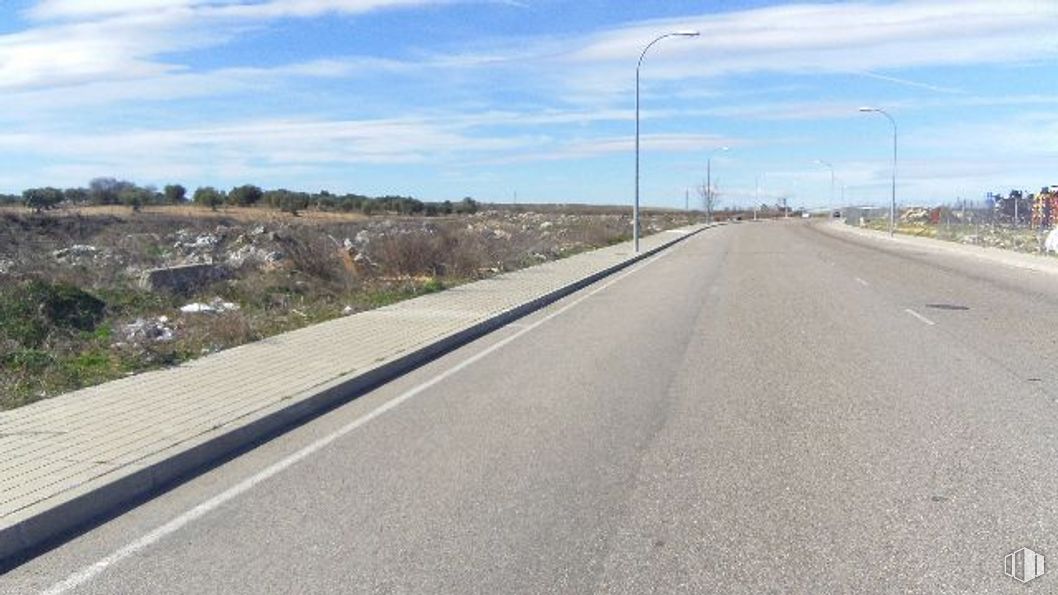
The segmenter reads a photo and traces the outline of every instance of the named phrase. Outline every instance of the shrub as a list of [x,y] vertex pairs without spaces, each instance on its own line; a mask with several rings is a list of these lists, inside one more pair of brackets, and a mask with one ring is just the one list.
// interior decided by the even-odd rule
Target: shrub
[[283,253],[288,257],[294,270],[310,277],[329,282],[337,282],[342,281],[345,274],[345,268],[339,255],[339,250],[333,241],[326,237],[305,229],[297,229],[294,233],[280,239]]
[[163,191],[165,199],[165,201],[171,204],[182,204],[186,198],[186,188],[179,184],[171,184],[165,186]]
[[51,209],[58,205],[64,198],[62,190],[50,187],[42,188],[28,189],[23,192],[23,200],[26,206],[38,213],[46,209]]
[[235,187],[227,194],[228,203],[239,206],[248,206],[256,204],[262,199],[263,195],[261,188],[249,184]]
[[197,188],[193,196],[193,203],[203,206],[207,206],[214,210],[225,200],[225,195],[213,187],[208,186]]
[[402,234],[385,236],[379,239],[373,251],[375,259],[385,274],[396,276],[419,276],[423,275],[436,276],[444,274],[444,264],[446,252],[443,240],[435,235],[414,232]]
[[69,334],[76,331],[93,331],[104,316],[106,305],[103,301],[71,284],[61,283],[48,283],[36,279],[16,286],[0,295],[0,336],[28,348],[37,348],[43,345],[53,333]]

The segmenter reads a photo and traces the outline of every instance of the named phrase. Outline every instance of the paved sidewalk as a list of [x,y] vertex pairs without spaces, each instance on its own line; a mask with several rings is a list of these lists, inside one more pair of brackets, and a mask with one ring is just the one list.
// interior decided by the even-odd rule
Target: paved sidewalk
[[414,367],[437,354],[483,334],[704,228],[698,227],[664,232],[642,239],[642,254],[635,256],[627,242],[294,331],[203,358],[175,368],[140,374],[0,414],[0,561],[22,555],[233,452]]
[[849,225],[839,220],[832,220],[818,226],[827,232],[859,236],[881,242],[920,249],[926,248],[941,252],[973,257],[1005,266],[1054,274],[1058,274],[1058,258],[1046,255],[1025,253],[997,248],[972,245],[931,238],[900,234],[890,237],[887,232],[861,228]]

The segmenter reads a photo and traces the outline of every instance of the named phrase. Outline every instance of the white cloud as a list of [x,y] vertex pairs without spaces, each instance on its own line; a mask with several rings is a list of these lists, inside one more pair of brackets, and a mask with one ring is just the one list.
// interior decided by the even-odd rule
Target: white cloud
[[[602,91],[626,93],[633,78],[629,75],[645,44],[662,32],[691,28],[701,32],[698,38],[666,40],[653,48],[644,68],[651,81],[741,73],[764,72],[812,73],[868,73],[873,76],[887,76],[878,72],[913,67],[1005,63],[1058,56],[1058,47],[1052,35],[1058,24],[1058,3],[1033,0],[965,0],[955,3],[948,0],[916,0],[889,3],[855,2],[794,5],[645,22],[597,34],[559,60],[568,66],[566,82],[579,92]],[[900,82],[927,86],[928,82],[901,81]]]
[[[181,64],[163,60],[160,56],[191,49],[208,47],[225,43],[249,26],[257,26],[276,18],[307,18],[331,12],[358,14],[382,9],[441,3],[452,0],[274,0],[266,2],[183,0],[121,0],[105,2],[82,0],[46,0],[29,10],[28,15],[42,24],[21,32],[0,36],[0,90],[13,91],[36,88],[50,88],[104,81],[136,80],[185,70]],[[328,65],[333,73],[337,64],[317,64],[318,69]]]
[[281,119],[253,121],[224,126],[86,134],[66,134],[58,144],[53,133],[0,133],[0,154],[8,152],[24,155],[40,154],[62,164],[61,168],[48,170],[61,175],[63,179],[27,180],[25,185],[85,183],[84,172],[93,172],[89,177],[108,172],[118,172],[141,181],[153,171],[159,174],[153,181],[161,183],[184,173],[183,179],[200,179],[234,171],[270,176],[276,168],[324,169],[338,165],[430,163],[436,165],[468,155],[483,155],[516,150],[538,145],[543,139],[527,136],[496,137],[468,135],[445,123],[413,118],[397,119],[332,121],[316,119]]
[[[653,49],[644,70],[644,119],[718,117],[734,120],[815,120],[857,116],[853,100],[758,102],[764,90],[739,88],[744,78],[734,76],[722,93],[715,91],[720,76],[772,72],[872,77],[904,89],[884,106],[901,112],[958,106],[1046,104],[1054,99],[1046,95],[973,96],[904,71],[912,68],[1014,63],[1058,58],[1058,1],[922,0],[801,4],[641,22],[593,33],[479,40],[447,51],[417,47],[414,38],[395,47],[404,60],[364,56],[336,56],[300,62],[249,67],[236,64],[209,70],[188,67],[179,52],[224,45],[249,28],[273,27],[278,19],[357,13],[457,1],[448,0],[42,0],[24,14],[34,24],[26,31],[0,36],[0,111],[8,132],[0,135],[0,152],[36,154],[62,166],[52,172],[147,172],[170,170],[190,181],[199,172],[325,171],[328,164],[399,163],[495,163],[632,154],[631,134],[622,136],[633,116],[630,98],[635,62],[643,45],[662,31],[699,28],[702,37],[667,41]],[[256,96],[264,89],[290,98],[288,111],[254,121],[185,128],[117,130],[102,143],[78,119],[78,107],[112,107],[125,100],[171,101],[173,113],[190,121],[179,99],[228,93],[234,102]],[[330,104],[302,105],[295,90],[300,78],[336,79],[381,73],[407,76],[411,87],[436,85],[439,97],[450,90],[462,103],[442,103],[431,94],[393,99],[391,119],[356,121],[325,116],[293,117],[333,109]],[[909,130],[907,140],[930,150],[929,138],[944,138],[953,145],[979,134],[1001,147],[1021,146],[1025,155],[1056,151],[1054,125],[1036,122],[1004,130],[1002,123],[929,134]],[[644,134],[645,150],[688,153],[737,141],[707,134]],[[807,97],[806,89],[782,89],[782,80],[769,97]],[[910,89],[937,94],[936,98],[901,99]],[[501,88],[505,98],[525,96],[513,104],[494,101],[493,90]],[[869,171],[884,174],[884,161]],[[93,110],[97,123],[110,117]]]
[[[543,138],[539,143],[528,144],[502,156],[491,156],[477,161],[484,164],[504,164],[540,161],[573,160],[620,154],[632,155],[634,148],[634,137],[627,136],[608,136],[589,138],[576,138],[569,140],[551,140],[545,144]],[[640,139],[642,151],[656,153],[664,152],[683,153],[701,152],[723,146],[744,146],[749,143],[743,139],[706,134],[643,134]]]
[[[854,73],[945,93],[952,89],[890,75],[889,71],[908,67],[1009,62],[1058,56],[1052,32],[1058,25],[1058,3],[1027,0],[964,0],[956,6],[949,1],[917,0],[890,3],[864,2],[795,5],[643,22],[591,34],[562,38],[543,36],[475,43],[473,51],[426,55],[412,62],[362,58],[316,62],[314,75],[339,77],[367,69],[427,73],[457,69],[474,72],[487,81],[501,70],[512,71],[525,89],[549,89],[577,105],[597,105],[615,97],[625,98],[632,82],[631,69],[644,43],[661,31],[694,27],[703,33],[699,38],[667,41],[654,48],[646,66],[645,89],[657,81],[760,71]],[[23,32],[0,37],[0,90],[9,91],[181,75],[187,68],[172,58],[173,52],[222,44],[249,26],[265,26],[272,19],[313,17],[332,12],[358,14],[377,10],[451,2],[456,0],[210,0],[44,0],[27,13],[43,24]]]
[[353,14],[394,7],[436,3],[437,0],[271,0],[262,2],[241,0],[109,0],[102,2],[95,0],[43,0],[26,12],[30,17],[37,20],[84,20],[105,17],[134,15],[176,9],[193,9],[196,16],[202,18],[242,18],[265,19],[285,17],[310,17],[332,12],[348,13]]
[[289,17],[305,18],[318,16],[330,12],[336,12],[352,14],[364,13],[381,9],[430,4],[436,4],[438,0],[273,0],[265,2],[254,3],[248,2],[234,2],[214,6],[200,12],[205,16],[227,18],[250,19],[269,19]]
[[92,0],[43,0],[25,12],[31,19],[44,21],[49,20],[76,19],[81,20],[103,17],[148,12],[155,12],[165,9],[190,7],[199,4],[204,4],[210,0],[108,0],[104,1]]

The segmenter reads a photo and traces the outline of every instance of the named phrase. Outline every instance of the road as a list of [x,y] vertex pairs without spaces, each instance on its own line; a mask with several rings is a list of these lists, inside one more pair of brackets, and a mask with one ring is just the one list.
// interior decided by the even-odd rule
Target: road
[[1058,572],[1023,585],[1003,575],[1003,555],[1025,545],[1058,559],[1058,366],[1058,277],[981,263],[972,259],[837,237],[801,221],[732,224],[715,228],[465,347],[249,452],[0,576],[2,592],[105,593],[508,593],[852,593],[1056,592]]

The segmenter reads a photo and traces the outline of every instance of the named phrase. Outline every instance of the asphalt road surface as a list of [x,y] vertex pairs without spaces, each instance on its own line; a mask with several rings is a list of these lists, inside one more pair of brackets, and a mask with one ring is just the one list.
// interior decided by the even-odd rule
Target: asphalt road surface
[[834,236],[801,221],[735,224],[708,230],[646,262],[531,315],[174,489],[0,576],[0,592],[103,593],[814,593],[1058,593],[1058,571],[1024,584],[1003,575],[1003,556],[1023,546],[1058,559],[1058,278],[964,258]]

